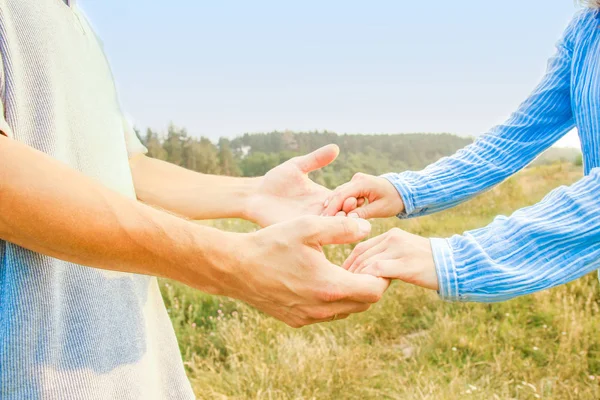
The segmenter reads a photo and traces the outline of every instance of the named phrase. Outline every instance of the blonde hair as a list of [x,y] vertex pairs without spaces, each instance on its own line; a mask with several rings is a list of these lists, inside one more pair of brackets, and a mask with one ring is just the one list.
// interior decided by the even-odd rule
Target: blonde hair
[[581,2],[585,5],[592,8],[600,8],[600,0],[582,0]]

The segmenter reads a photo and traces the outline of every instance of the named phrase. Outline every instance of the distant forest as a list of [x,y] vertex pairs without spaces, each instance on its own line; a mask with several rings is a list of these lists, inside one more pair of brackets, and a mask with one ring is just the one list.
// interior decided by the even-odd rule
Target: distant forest
[[[334,163],[311,176],[314,180],[329,187],[335,187],[347,181],[358,171],[377,175],[392,171],[419,170],[442,157],[450,155],[459,149],[471,143],[473,139],[449,134],[402,134],[386,135],[364,134],[340,135],[329,131],[315,132],[278,132],[247,134],[233,139],[221,138],[216,144],[204,137],[199,138],[190,136],[185,129],[171,125],[166,134],[161,134],[148,128],[145,133],[137,132],[139,137],[148,149],[148,156],[168,161],[186,168],[203,173],[250,177],[262,175],[275,166],[295,156],[305,154],[329,143],[336,143],[340,148],[340,155]],[[536,163],[549,163],[560,161],[580,163],[580,155],[576,149],[551,149],[538,159]]]

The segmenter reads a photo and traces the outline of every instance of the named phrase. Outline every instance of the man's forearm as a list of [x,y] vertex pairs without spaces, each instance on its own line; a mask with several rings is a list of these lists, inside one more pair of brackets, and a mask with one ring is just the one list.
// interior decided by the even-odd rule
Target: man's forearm
[[133,158],[130,163],[138,199],[146,203],[195,220],[222,218],[244,218],[248,219],[246,203],[246,199],[255,192],[260,178],[240,178],[202,174],[179,167],[170,163],[140,155]]
[[365,311],[371,303],[378,301],[388,282],[365,275],[355,275],[334,267],[324,256],[320,246],[325,244],[348,243],[364,238],[370,230],[369,222],[340,218],[305,217],[248,234],[228,233],[201,226],[148,206],[110,190],[97,182],[40,152],[0,135],[0,238],[38,253],[91,267],[172,278],[200,290],[239,299],[295,327],[317,322],[329,321],[334,317]]
[[203,227],[145,205],[114,192],[82,174],[40,152],[0,135],[0,157],[2,164],[0,171],[0,238],[36,252],[71,262],[98,268],[166,277],[178,280],[210,293],[221,293],[220,285],[225,278],[229,264],[227,246],[234,245],[234,235]]

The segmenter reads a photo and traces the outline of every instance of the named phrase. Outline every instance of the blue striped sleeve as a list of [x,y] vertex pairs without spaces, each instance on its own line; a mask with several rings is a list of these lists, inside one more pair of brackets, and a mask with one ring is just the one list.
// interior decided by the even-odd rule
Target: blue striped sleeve
[[504,124],[497,126],[470,145],[450,157],[443,158],[419,172],[411,171],[382,175],[395,186],[404,201],[405,209],[399,217],[403,218],[420,216],[449,208],[471,198],[497,184],[530,163],[533,159],[574,127],[571,105],[570,83],[571,79],[571,63],[574,41],[580,17],[579,13],[569,25],[558,44],[556,54],[549,60],[547,71],[542,81]]
[[539,204],[519,210],[509,217],[497,217],[489,226],[445,239],[432,239],[431,243],[438,276],[440,296],[446,300],[488,302],[502,301],[566,283],[600,267],[600,201],[597,196],[600,191],[600,168],[594,168],[590,174],[570,187],[561,187],[548,194]]

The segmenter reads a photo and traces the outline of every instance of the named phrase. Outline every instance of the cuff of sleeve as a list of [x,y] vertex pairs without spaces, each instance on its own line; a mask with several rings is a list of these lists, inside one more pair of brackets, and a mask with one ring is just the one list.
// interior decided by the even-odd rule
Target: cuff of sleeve
[[450,301],[464,301],[459,292],[458,279],[452,249],[446,239],[431,238],[430,241],[439,285],[438,294],[443,300]]
[[403,179],[401,174],[393,173],[389,173],[380,176],[387,180],[395,187],[402,199],[404,206],[404,211],[397,215],[400,218],[407,218],[414,212],[415,208],[413,195],[411,190],[407,182]]
[[141,154],[147,154],[148,150],[141,142],[137,136],[133,128],[127,119],[124,117],[122,118],[125,137],[126,146],[129,159],[136,155]]
[[147,154],[148,152],[147,148],[138,140],[137,140],[133,143],[129,142],[127,146],[128,159],[129,158],[130,159],[135,156],[141,154]]

